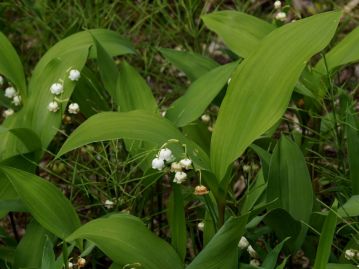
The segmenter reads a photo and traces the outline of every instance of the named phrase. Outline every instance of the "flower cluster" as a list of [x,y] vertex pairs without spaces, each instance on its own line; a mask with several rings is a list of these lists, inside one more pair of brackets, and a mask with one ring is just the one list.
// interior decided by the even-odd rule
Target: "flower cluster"
[[359,261],[359,250],[353,249],[347,249],[344,253],[345,258],[348,260]]
[[[50,91],[52,95],[57,96],[61,95],[64,91],[63,81],[59,80],[58,82],[53,83],[50,87]],[[55,113],[60,109],[59,100],[55,96],[54,100],[49,103],[47,108],[50,112],[54,112]],[[69,72],[68,79],[72,81],[77,81],[80,79],[81,75],[79,70],[75,69],[70,69]],[[80,106],[76,103],[71,103],[68,108],[68,112],[71,114],[77,114],[80,110]]]
[[249,254],[251,258],[253,258],[250,262],[251,265],[256,266],[260,266],[260,262],[258,259],[258,255],[256,251],[254,249],[250,244],[246,238],[247,237],[242,236],[238,244],[238,247],[242,250],[246,249]]
[[[22,102],[22,100],[21,96],[17,90],[9,83],[8,87],[5,89],[4,96],[7,98],[12,99],[11,102],[14,106],[20,106]],[[3,114],[2,114],[5,118],[10,116],[14,114],[15,113],[14,109],[10,108],[4,110]],[[3,76],[0,76],[0,87],[4,85],[5,84],[5,80]]]
[[276,11],[275,18],[276,20],[281,21],[283,22],[287,20],[287,14],[282,10],[280,9],[282,9],[282,5],[281,1],[278,0],[274,2],[274,8],[279,11],[277,13]]
[[160,171],[164,169],[166,165],[166,164],[170,164],[171,168],[170,171],[175,173],[174,179],[173,182],[180,184],[184,182],[187,178],[187,173],[182,170],[187,170],[191,169],[192,165],[192,161],[188,158],[181,159],[179,162],[175,162],[175,158],[170,149],[166,148],[162,148],[158,153],[154,159],[152,161],[152,168]]

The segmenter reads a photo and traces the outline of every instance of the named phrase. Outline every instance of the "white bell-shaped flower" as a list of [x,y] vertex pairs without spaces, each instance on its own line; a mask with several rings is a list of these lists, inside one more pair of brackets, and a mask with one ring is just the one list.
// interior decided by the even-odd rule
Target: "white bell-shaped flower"
[[50,92],[55,95],[61,95],[59,94],[63,93],[63,85],[60,83],[56,83],[52,84],[50,88]]
[[152,160],[152,167],[153,169],[162,170],[164,168],[165,164],[164,165],[164,160],[159,158],[156,158]]
[[3,111],[3,117],[7,118],[8,117],[14,114],[14,110],[10,108]]
[[11,86],[5,89],[5,97],[10,98],[11,98],[15,97],[17,93],[14,87]]
[[15,106],[19,106],[21,103],[22,99],[20,95],[17,95],[13,97],[13,101],[12,102]]
[[181,166],[185,169],[190,169],[192,164],[192,161],[190,159],[186,158],[181,160],[179,161],[181,162],[179,162]]
[[48,104],[48,110],[51,112],[57,112],[59,109],[59,104],[55,101],[51,102]]
[[167,148],[164,148],[160,150],[158,156],[159,158],[168,162],[173,161],[174,157],[171,150]]
[[175,175],[173,182],[178,183],[176,184],[180,184],[184,182],[187,178],[187,174],[184,172],[178,171],[180,172],[176,172]]
[[80,108],[78,104],[76,103],[71,103],[68,108],[68,112],[71,114],[77,114],[80,110]]
[[79,70],[75,69],[71,69],[69,73],[69,74],[68,78],[72,81],[78,81],[80,79],[81,75]]

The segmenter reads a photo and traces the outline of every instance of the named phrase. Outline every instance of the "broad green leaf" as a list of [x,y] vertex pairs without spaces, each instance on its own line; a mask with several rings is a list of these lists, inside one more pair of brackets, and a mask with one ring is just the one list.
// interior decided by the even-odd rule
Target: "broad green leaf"
[[[116,33],[108,30],[98,29],[78,33],[64,39],[53,46],[41,59],[34,70],[29,86],[29,96],[24,102],[24,106],[21,110],[5,120],[4,125],[9,128],[31,128],[40,138],[42,143],[42,147],[46,148],[56,133],[61,123],[62,115],[66,108],[67,100],[70,96],[76,83],[72,82],[67,78],[69,69],[72,68],[82,69],[88,57],[92,57],[96,56],[96,49],[93,49],[93,36],[99,41],[104,48],[111,56],[120,55],[133,52],[131,44],[122,38]],[[0,153],[1,159],[5,159],[21,153],[26,152],[25,146],[20,145],[11,135],[3,134],[0,137]],[[64,92],[60,98],[64,100],[61,104],[61,110],[56,113],[52,113],[47,110],[47,106],[54,97],[49,90],[50,86],[60,79],[64,80]]]
[[171,185],[173,186],[171,195],[170,196],[167,208],[167,213],[169,225],[171,236],[171,243],[173,247],[177,252],[182,261],[184,261],[186,255],[187,235],[186,223],[184,202],[181,187],[181,185],[175,183]]
[[191,263],[186,269],[201,269],[205,268],[208,269],[231,268],[237,268],[238,258],[238,244],[241,237],[245,231],[245,226],[248,220],[248,214],[238,217],[232,217],[227,221],[206,246]]
[[54,268],[55,266],[55,255],[53,249],[53,245],[51,241],[48,236],[45,236],[45,241],[43,249],[41,265],[41,269],[45,269]]
[[348,110],[347,115],[347,120],[346,118],[347,124],[346,129],[348,149],[348,154],[350,173],[350,177],[352,188],[352,194],[359,194],[359,157],[358,159],[359,153],[359,123],[357,117],[351,113],[353,112]]
[[265,258],[261,266],[262,267],[266,269],[274,269],[277,263],[277,260],[280,253],[284,245],[284,243],[290,238],[286,238],[273,249],[268,254]]
[[24,237],[21,240],[16,249],[14,259],[14,269],[22,268],[26,268],[26,267],[30,268],[32,267],[36,268],[40,268],[44,246],[46,241],[46,237],[49,233],[35,221],[32,221],[26,228],[26,232]]
[[208,15],[202,16],[202,18],[206,26],[211,30],[217,33],[224,41],[227,46],[238,55],[244,58],[248,57],[259,46],[260,40],[264,38],[268,34],[275,29],[275,26],[255,17],[238,11],[218,11],[220,12],[215,12]]
[[45,228],[60,238],[64,238],[67,236],[80,226],[80,222],[79,218],[71,204],[66,198],[61,191],[52,184],[34,175],[14,168],[1,166],[0,169],[2,173],[6,175],[7,178],[12,185],[19,196],[29,210],[32,215],[36,220],[40,224]]
[[338,215],[344,218],[349,217],[355,217],[359,216],[359,195],[355,195],[351,197],[350,197],[348,201],[345,204],[338,208],[338,212],[337,210]]
[[219,66],[219,64],[213,60],[209,58],[196,53],[184,51],[179,51],[171,49],[163,48],[158,49],[162,55],[171,63],[186,74],[190,80],[194,81],[206,73],[215,68]]
[[142,268],[152,269],[165,268],[182,269],[183,265],[179,257],[170,245],[166,242],[150,232],[140,220],[132,216],[120,215],[108,218],[98,219],[91,221],[81,227],[68,237],[66,240],[70,242],[76,239],[87,239],[93,242],[109,257],[116,263],[123,265],[140,264]]
[[56,157],[58,157],[74,149],[90,143],[115,139],[129,139],[143,141],[151,143],[157,148],[172,139],[178,140],[180,142],[170,144],[176,149],[183,144],[187,144],[187,152],[189,156],[194,162],[199,167],[209,170],[208,157],[202,149],[182,135],[180,131],[169,121],[157,115],[154,115],[145,111],[136,110],[129,112],[108,112],[100,113],[91,117],[77,128],[70,136],[63,145]]
[[295,85],[307,63],[314,54],[320,51],[327,45],[334,34],[340,17],[340,12],[327,12],[288,24],[275,30],[265,37],[252,55],[244,60],[234,73],[226,95],[222,103],[212,137],[211,150],[211,160],[212,168],[218,179],[222,180],[228,167],[235,159],[239,157],[250,144],[278,121],[285,111]]
[[182,127],[199,118],[224,86],[235,68],[239,64],[235,62],[218,67],[210,71],[192,83],[186,92],[185,95],[176,100],[167,111],[166,116],[169,119],[177,126]]
[[321,233],[318,247],[315,260],[313,269],[326,269],[331,252],[332,245],[336,227],[337,219],[336,212],[332,211],[336,208],[336,202],[335,202],[331,210],[325,220]]
[[124,112],[141,109],[154,113],[157,109],[157,104],[151,90],[144,79],[140,76],[134,68],[125,61],[120,64],[120,69],[116,87],[118,99],[117,103],[119,107],[118,111]]
[[96,47],[97,55],[97,62],[99,67],[99,71],[103,84],[105,88],[110,94],[112,98],[112,100],[116,103],[118,103],[119,99],[117,96],[116,85],[119,74],[117,67],[112,58],[110,55],[97,40],[95,37],[93,37],[94,43]]
[[271,204],[270,208],[280,208],[284,209],[292,215],[295,219],[308,223],[312,212],[314,195],[313,192],[310,175],[303,155],[299,147],[287,137],[283,136],[282,137],[276,146],[273,152],[270,164],[267,191],[267,203],[277,199],[274,203]]
[[[359,50],[358,46],[359,40],[359,26],[346,35],[344,39],[342,40],[324,56],[327,63],[328,70],[331,71],[336,68],[340,66],[352,63],[359,61]],[[325,62],[323,58],[316,64],[315,70],[320,72],[324,74],[326,71]]]
[[247,193],[246,193],[244,202],[242,206],[241,207],[241,214],[245,214],[249,212],[250,212],[259,199],[263,194],[267,187],[263,174],[263,170],[261,169],[258,173],[254,184]]
[[14,48],[4,34],[0,31],[0,74],[6,77],[24,97],[27,95],[26,86],[26,82],[23,67],[19,57]]
[[292,252],[297,251],[298,245],[302,242],[298,242],[298,238],[300,237],[302,228],[301,223],[293,218],[289,213],[282,209],[278,208],[271,211],[264,217],[264,222],[273,230],[276,235],[280,240],[285,240],[287,237],[291,238],[286,242]]

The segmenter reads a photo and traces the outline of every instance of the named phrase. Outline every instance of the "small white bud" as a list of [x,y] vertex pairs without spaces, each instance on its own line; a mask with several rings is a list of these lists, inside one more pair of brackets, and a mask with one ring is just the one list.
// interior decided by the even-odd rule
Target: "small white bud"
[[249,244],[248,240],[243,236],[242,236],[238,244],[238,247],[243,250],[244,249],[248,248]]
[[7,118],[8,117],[14,114],[14,110],[10,108],[3,111],[3,117]]
[[201,120],[205,123],[206,123],[210,122],[211,118],[208,114],[204,114],[201,116]]
[[228,86],[229,85],[231,81],[231,79],[230,77],[227,81]]
[[60,83],[56,83],[52,84],[50,88],[50,92],[55,95],[61,95],[59,94],[63,93],[63,85]]
[[21,103],[22,99],[20,95],[17,95],[13,97],[13,101],[12,102],[15,106],[19,106]]
[[347,249],[345,252],[345,258],[349,260],[353,259],[354,258],[356,254],[354,250],[352,249]]
[[80,108],[78,104],[76,103],[71,103],[68,108],[68,112],[71,114],[77,114],[80,110]]
[[251,261],[250,259],[250,265],[254,266],[255,267],[259,267],[261,265],[260,261],[256,259],[252,259]]
[[167,112],[168,111],[162,111],[161,114],[162,117],[165,117]]
[[176,172],[175,175],[173,182],[178,183],[176,184],[180,184],[184,182],[187,178],[187,174],[184,172]]
[[4,79],[1,75],[0,77],[0,85],[1,87],[4,83]]
[[114,206],[114,202],[110,200],[106,200],[104,203],[104,206],[108,209],[112,209]]
[[172,159],[173,161],[174,155],[173,157],[172,152],[171,150],[167,148],[164,148],[160,150],[158,156],[160,159],[170,162]]
[[281,21],[285,21],[287,18],[287,14],[284,12],[278,12],[275,17],[275,19]]
[[281,1],[275,1],[274,4],[274,8],[276,9],[280,9],[282,5]]
[[10,98],[12,98],[16,96],[16,91],[14,87],[11,86],[5,89],[5,97]]
[[249,245],[247,249],[247,250],[249,254],[252,258],[257,258],[258,256],[257,252],[255,251],[251,245]]
[[78,81],[80,79],[81,75],[79,70],[75,69],[71,69],[69,73],[69,74],[68,78],[72,81]]
[[186,158],[186,159],[179,160],[181,161],[179,162],[181,166],[185,169],[190,169],[192,162],[190,159]]
[[59,104],[55,101],[51,102],[48,104],[48,110],[51,112],[57,112],[59,109]]
[[74,265],[72,262],[68,262],[68,268],[71,269],[75,266]]
[[156,158],[152,160],[152,167],[153,169],[162,170],[164,168],[165,164],[164,165],[164,160],[159,158]]
[[198,230],[203,231],[204,229],[205,223],[203,222],[199,222],[197,225]]
[[247,173],[251,170],[251,166],[249,165],[243,165],[243,171]]
[[182,171],[182,167],[180,163],[176,162],[173,162],[171,165],[171,172],[178,172]]

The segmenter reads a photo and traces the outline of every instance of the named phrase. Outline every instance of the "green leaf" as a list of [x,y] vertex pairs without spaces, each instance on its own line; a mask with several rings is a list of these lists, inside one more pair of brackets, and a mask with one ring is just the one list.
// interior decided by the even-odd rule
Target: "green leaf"
[[248,214],[240,217],[232,217],[227,221],[206,246],[192,262],[186,269],[201,269],[205,268],[208,269],[231,268],[237,268],[238,258],[238,244],[241,237],[245,231],[245,226],[248,220]]
[[348,154],[350,173],[350,177],[352,188],[352,194],[359,194],[359,157],[358,159],[359,153],[359,126],[358,119],[354,116],[352,111],[347,111],[347,117],[346,122],[347,124],[346,129],[348,149]]
[[23,67],[19,57],[14,48],[4,34],[0,31],[0,74],[6,77],[15,87],[20,93],[24,98],[27,94],[26,87],[26,82]]
[[194,81],[206,73],[215,68],[219,66],[219,64],[213,60],[207,57],[200,55],[196,53],[184,51],[179,51],[171,49],[163,48],[158,49],[162,55],[171,63],[186,74],[190,80]]
[[243,61],[234,74],[220,109],[212,137],[211,150],[211,163],[218,180],[222,180],[228,167],[235,159],[239,157],[250,144],[278,121],[285,111],[295,85],[307,63],[314,54],[320,51],[327,45],[334,34],[340,17],[340,12],[328,12],[317,15],[286,25],[275,30],[265,37],[252,55]]
[[181,189],[181,185],[175,183],[172,184],[173,188],[169,200],[167,208],[167,213],[169,225],[171,236],[171,243],[173,247],[177,252],[182,261],[184,261],[186,254],[187,236],[186,223],[184,202],[182,193]]
[[45,269],[54,268],[55,264],[55,255],[53,249],[53,245],[51,241],[48,236],[45,236],[45,241],[42,255],[41,268],[41,269]]
[[26,228],[26,232],[24,237],[21,240],[16,249],[14,259],[14,267],[15,269],[28,267],[40,268],[44,246],[46,241],[47,236],[49,233],[35,221],[32,221]]
[[116,263],[122,265],[139,264],[144,268],[150,269],[167,268],[182,269],[183,265],[177,254],[169,244],[149,231],[139,219],[128,215],[119,214],[109,218],[97,219],[89,222],[81,227],[66,239],[69,242],[79,238],[91,240],[109,257]]
[[328,263],[325,268],[328,269],[355,269],[358,268],[354,265],[350,264],[340,264]]
[[197,166],[209,171],[208,157],[202,149],[182,135],[180,131],[169,121],[157,115],[154,115],[145,111],[136,110],[129,112],[108,112],[100,113],[91,117],[77,128],[70,136],[63,145],[56,157],[58,157],[74,149],[90,143],[115,139],[129,139],[143,141],[151,143],[157,148],[172,139],[178,140],[180,143],[171,143],[172,146],[179,151],[178,147],[183,144],[187,144],[187,152],[189,156]]
[[331,249],[334,236],[336,227],[337,219],[336,212],[332,211],[336,208],[336,202],[335,202],[332,207],[332,208],[329,213],[325,220],[321,233],[318,247],[317,251],[314,265],[313,269],[326,269],[331,252]]
[[267,203],[277,199],[276,201],[270,205],[270,208],[280,208],[284,209],[292,215],[296,219],[308,223],[312,212],[314,195],[313,192],[310,175],[303,155],[299,147],[293,142],[284,136],[282,137],[276,146],[273,152],[270,164],[269,173],[267,192]]
[[140,76],[134,68],[125,61],[120,64],[119,79],[118,77],[116,88],[118,99],[117,103],[119,107],[118,111],[125,112],[135,110],[145,110],[154,113],[157,109],[157,104],[151,90],[144,79]]
[[[3,125],[10,129],[15,128],[30,128],[38,135],[42,143],[42,147],[46,148],[58,130],[62,119],[62,112],[66,110],[67,99],[71,96],[75,83],[67,78],[69,68],[75,68],[81,71],[88,57],[92,57],[96,56],[96,50],[93,49],[93,35],[100,42],[104,48],[111,56],[124,54],[133,52],[131,44],[119,36],[119,34],[108,30],[98,29],[81,32],[68,37],[55,44],[41,59],[34,70],[29,86],[29,97],[24,102],[24,107],[13,116],[6,119]],[[11,135],[3,134],[0,137],[0,153],[1,159],[6,159],[24,152],[26,152],[26,148],[18,143]],[[49,89],[51,85],[60,79],[64,79],[64,92],[60,98],[64,100],[61,104],[61,111],[56,113],[52,113],[47,110],[47,106],[54,98]]]
[[[328,70],[331,71],[336,68],[340,66],[352,63],[359,61],[359,51],[358,47],[359,39],[359,27],[356,28],[346,35],[344,39],[342,40],[333,48],[325,55],[326,63],[327,61]],[[326,71],[325,62],[323,58],[316,64],[315,70],[320,72],[324,74]]]
[[79,218],[71,204],[65,197],[62,192],[50,183],[34,175],[14,168],[1,166],[0,168],[1,172],[5,175],[16,191],[20,198],[24,203],[38,223],[58,237],[63,239],[80,226],[80,222]]
[[220,12],[215,12],[208,15],[202,16],[202,18],[206,26],[211,30],[217,33],[224,41],[227,46],[238,55],[244,58],[248,57],[259,46],[260,40],[264,38],[268,34],[275,29],[275,26],[253,16],[237,11],[218,11]]
[[117,96],[116,85],[119,74],[117,67],[109,53],[105,50],[97,39],[93,36],[94,43],[96,47],[97,55],[97,62],[99,67],[99,71],[101,78],[106,90],[109,92],[112,98],[115,103],[118,103],[119,99]]
[[166,116],[169,119],[177,126],[182,127],[199,118],[224,86],[235,68],[239,64],[235,62],[218,67],[210,71],[192,83],[186,92],[185,95],[176,100],[167,111]]
[[351,197],[350,197],[348,201],[338,209],[337,214],[338,212],[338,215],[344,218],[349,217],[355,217],[359,216],[359,195],[355,195]]
[[273,249],[268,254],[265,258],[261,266],[262,267],[266,269],[272,269],[276,267],[278,257],[285,243],[285,242],[289,240],[289,237],[287,237]]
[[301,229],[302,231],[301,223],[293,218],[289,213],[282,209],[278,208],[271,211],[264,217],[264,222],[273,230],[276,235],[280,240],[284,240],[288,237],[291,237],[287,242],[288,246],[292,252],[296,251],[301,243],[301,238],[299,238],[301,235]]

